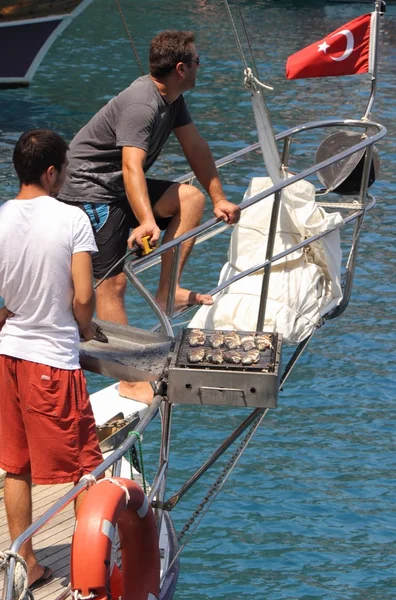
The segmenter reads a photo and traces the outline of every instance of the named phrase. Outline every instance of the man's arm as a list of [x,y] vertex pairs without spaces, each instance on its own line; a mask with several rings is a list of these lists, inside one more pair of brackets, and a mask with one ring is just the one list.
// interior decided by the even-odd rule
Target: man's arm
[[130,249],[135,241],[142,246],[142,238],[149,235],[151,243],[158,241],[160,234],[160,230],[155,221],[148,193],[145,175],[143,168],[147,153],[143,150],[138,148],[125,146],[122,150],[122,167],[123,177],[127,198],[133,212],[140,225],[134,229],[132,234],[128,240],[128,245]]
[[213,203],[214,209],[214,213],[217,217],[230,224],[236,223],[239,219],[240,215],[240,210],[238,206],[228,201],[224,194],[215,163],[210,148],[206,141],[202,138],[194,124],[189,124],[175,129],[174,132],[191,167],[200,183],[208,193]]
[[87,341],[93,338],[95,333],[92,326],[92,319],[95,308],[95,295],[93,286],[92,271],[92,264],[90,252],[81,251],[72,255],[71,266],[72,281],[74,286],[73,313],[78,325],[80,334]]
[[1,331],[5,323],[6,319],[15,316],[13,315],[15,314],[10,311],[4,306],[5,307],[0,308],[0,331]]

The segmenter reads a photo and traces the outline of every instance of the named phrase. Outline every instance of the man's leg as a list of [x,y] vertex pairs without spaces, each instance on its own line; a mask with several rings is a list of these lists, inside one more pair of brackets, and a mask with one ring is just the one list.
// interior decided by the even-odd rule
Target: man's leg
[[[170,186],[153,207],[154,216],[162,218],[172,217],[164,235],[163,244],[197,227],[202,219],[205,205],[205,198],[198,188],[184,184],[175,184]],[[180,287],[179,283],[184,266],[194,244],[194,239],[184,243],[181,250],[180,265],[175,295],[174,309],[177,310],[192,304],[213,304],[213,298],[209,295],[188,290]],[[165,310],[169,288],[172,259],[172,252],[162,255],[162,268],[156,298],[161,307]]]
[[96,291],[96,312],[99,319],[122,324],[128,324],[128,320],[126,314],[124,300],[126,288],[126,277],[124,273],[120,273],[103,281],[98,287]]
[[[96,295],[96,312],[99,319],[122,324],[128,324],[128,321],[125,309],[124,299],[126,287],[126,277],[124,273],[119,274],[106,280],[97,288]],[[135,383],[120,381],[118,391],[120,396],[140,401],[145,403],[150,404],[153,397],[153,391],[151,385],[147,382],[137,382]]]
[[[195,186],[174,184],[169,187],[154,205],[153,212],[156,218],[171,218],[163,239],[163,244],[191,230],[199,224],[203,215],[205,204],[205,197]],[[174,309],[177,310],[190,304],[213,304],[212,296],[185,289],[180,287],[179,283],[183,268],[194,244],[194,239],[183,244],[181,252],[179,273],[175,293]],[[147,382],[141,382],[133,383],[121,381],[118,390],[121,396],[144,402],[150,404],[153,397],[153,391],[151,385]],[[162,268],[156,298],[162,309],[166,308],[170,279],[172,259],[172,252],[162,255]]]
[[[32,524],[32,507],[31,484],[31,478],[30,474],[16,475],[7,472],[4,487],[4,499],[10,536],[12,542],[24,531]],[[20,549],[19,553],[26,560],[28,568],[28,584],[29,586],[42,577],[46,568],[39,564],[34,553],[31,540],[28,540]]]

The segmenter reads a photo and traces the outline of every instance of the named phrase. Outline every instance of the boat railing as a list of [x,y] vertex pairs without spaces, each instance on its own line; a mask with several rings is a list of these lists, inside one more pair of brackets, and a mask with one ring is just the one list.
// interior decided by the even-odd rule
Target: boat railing
[[[375,198],[367,192],[373,145],[385,136],[386,130],[382,125],[370,121],[342,120],[338,119],[308,123],[288,130],[275,136],[278,141],[283,140],[283,166],[287,168],[293,138],[302,132],[319,128],[355,126],[374,133],[357,144],[319,163],[307,168],[241,203],[242,211],[265,198],[274,195],[269,241],[265,260],[211,290],[212,295],[218,293],[236,281],[260,270],[264,270],[263,284],[257,330],[264,323],[266,296],[268,289],[271,265],[285,256],[331,233],[334,229],[315,235],[276,255],[271,254],[276,231],[277,212],[283,189],[316,173],[320,170],[365,149],[365,156],[358,203],[347,203],[353,212],[344,219],[345,224],[356,221],[346,268],[346,274],[342,301],[330,317],[339,314],[348,304],[352,286],[360,228],[365,215],[375,204]],[[138,442],[138,436],[160,411],[163,422],[159,467],[149,494],[149,502],[157,506],[157,517],[161,517],[163,509],[171,510],[178,500],[236,439],[245,430],[265,414],[268,409],[256,409],[222,445],[196,474],[185,485],[172,501],[163,502],[168,464],[171,406],[160,383],[153,400],[132,434],[89,475],[85,476],[12,543],[10,550],[16,554],[22,545],[41,530],[48,522],[71,503],[81,493],[88,488],[111,467],[117,476],[121,459]],[[178,238],[163,245],[147,256],[127,263],[124,268],[126,275],[152,307],[166,333],[172,335],[171,320],[187,313],[189,309],[173,314],[173,302],[179,263],[181,245],[186,241],[196,237],[196,243],[202,243],[230,227],[214,218]],[[163,252],[173,251],[171,282],[166,311],[162,310],[138,279],[136,275],[158,263]],[[3,600],[13,600],[13,579],[16,563],[15,558],[11,557],[7,566],[6,584],[3,591]],[[217,161],[217,166],[222,167],[259,148],[257,143]],[[281,378],[281,385],[285,381],[291,369],[311,337],[300,343]],[[192,180],[193,174],[189,173],[175,181],[187,182]],[[332,207],[343,206],[336,202]],[[321,196],[327,190],[319,190]]]
[[[343,219],[345,225],[356,221],[348,258],[346,262],[346,268],[342,299],[339,306],[328,316],[332,318],[344,311],[350,300],[357,253],[359,234],[365,214],[375,205],[375,198],[367,193],[373,146],[386,135],[386,130],[384,126],[373,121],[348,119],[334,119],[307,123],[284,131],[276,136],[277,141],[283,140],[282,165],[287,171],[290,156],[292,141],[301,133],[317,129],[340,127],[354,127],[370,131],[370,136],[362,135],[362,141],[334,155],[295,174],[290,174],[286,179],[243,201],[240,205],[241,211],[274,194],[274,200],[267,249],[265,260],[209,291],[210,295],[215,295],[236,281],[264,269],[263,284],[257,326],[257,330],[262,330],[268,293],[271,265],[282,258],[331,233],[335,229],[330,229],[307,239],[277,255],[273,255],[273,249],[276,232],[277,218],[283,189],[297,182],[310,177],[319,171],[364,150],[364,164],[357,202],[347,203],[338,202],[334,203],[324,202],[320,205],[341,209],[346,208],[353,212]],[[230,227],[217,219],[212,218],[194,229],[162,245],[148,256],[126,263],[124,270],[130,281],[136,286],[137,275],[158,263],[165,252],[172,251],[173,255],[170,286],[165,314],[154,302],[152,306],[168,336],[171,329],[171,320],[185,315],[195,307],[189,307],[180,312],[173,313],[174,295],[176,286],[181,247],[183,243],[194,238],[197,245],[217,235]],[[260,144],[256,143],[215,162],[219,168],[234,162],[249,153],[259,149]],[[181,183],[192,183],[195,174],[190,172],[174,181]],[[315,193],[322,199],[330,190],[318,189]]]
[[[158,413],[160,405],[164,399],[160,389],[158,394],[154,397],[152,402],[132,432],[122,444],[115,450],[91,473],[82,477],[80,481],[43,514],[13,542],[10,548],[10,553],[18,553],[22,545],[36,534],[52,519],[63,510],[79,496],[99,479],[104,476],[107,470],[116,467],[114,475],[118,476],[117,467],[123,457],[135,444],[140,436]],[[5,585],[3,591],[3,600],[13,600],[13,583],[16,564],[16,560],[11,556],[6,569]],[[149,501],[151,502],[155,495],[162,480],[159,480],[157,484],[152,486],[149,495]],[[161,473],[164,471],[164,466],[162,465]],[[62,594],[57,600],[64,596]]]

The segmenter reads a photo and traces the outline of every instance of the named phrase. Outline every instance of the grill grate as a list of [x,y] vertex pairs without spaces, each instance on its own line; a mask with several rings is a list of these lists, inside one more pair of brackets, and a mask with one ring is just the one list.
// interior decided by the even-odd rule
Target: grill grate
[[[235,331],[241,337],[247,335],[269,335],[273,347],[260,351],[260,358],[258,362],[251,365],[235,364],[224,362],[220,364],[215,364],[205,359],[197,363],[189,361],[188,354],[192,348],[189,344],[189,337],[191,333],[192,329],[185,329],[182,334],[182,337],[176,361],[176,367],[192,369],[210,369],[218,371],[228,371],[265,372],[269,373],[274,372],[276,352],[278,340],[278,335],[273,333],[265,332],[255,332]],[[210,336],[215,333],[227,334],[231,331],[215,330],[202,330],[202,331],[205,335],[205,343],[201,346],[205,351],[212,349],[209,342]],[[229,350],[223,344],[219,349],[223,351]],[[243,357],[244,352],[239,348],[235,349],[240,351]]]

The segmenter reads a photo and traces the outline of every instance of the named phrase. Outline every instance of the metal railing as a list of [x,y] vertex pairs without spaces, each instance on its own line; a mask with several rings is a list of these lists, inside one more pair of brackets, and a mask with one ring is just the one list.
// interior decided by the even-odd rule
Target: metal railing
[[[348,304],[352,287],[354,267],[356,262],[359,232],[365,213],[376,204],[371,196],[367,197],[368,180],[370,171],[372,147],[386,135],[386,128],[376,122],[347,119],[336,119],[307,123],[287,130],[277,135],[276,139],[283,142],[283,165],[287,170],[292,141],[299,134],[316,129],[340,127],[355,127],[365,130],[375,130],[374,134],[351,147],[286,179],[280,183],[276,184],[242,202],[239,207],[243,210],[274,194],[275,200],[272,211],[272,216],[267,248],[266,260],[208,292],[213,295],[228,287],[236,281],[264,268],[263,290],[258,321],[258,330],[264,321],[266,300],[268,291],[271,266],[276,261],[326,235],[330,234],[334,229],[329,230],[311,238],[306,239],[296,246],[274,256],[272,254],[276,230],[277,212],[279,208],[281,192],[284,188],[309,177],[321,170],[365,149],[364,164],[359,195],[360,208],[346,219],[344,219],[345,225],[357,219],[347,266],[346,284],[342,301],[337,314],[341,313]],[[147,256],[127,263],[123,270],[132,282],[136,275],[157,264],[165,252],[173,251],[173,256],[170,289],[166,310],[154,309],[158,317],[162,320],[167,316],[169,319],[181,317],[195,308],[191,307],[173,314],[173,300],[171,296],[175,289],[180,248],[183,243],[195,237],[195,244],[200,244],[230,227],[217,219],[213,218],[175,239],[164,244]],[[256,143],[217,161],[217,167],[225,166],[250,153],[259,149],[260,144]],[[174,181],[181,183],[192,182],[195,174],[190,172]]]

